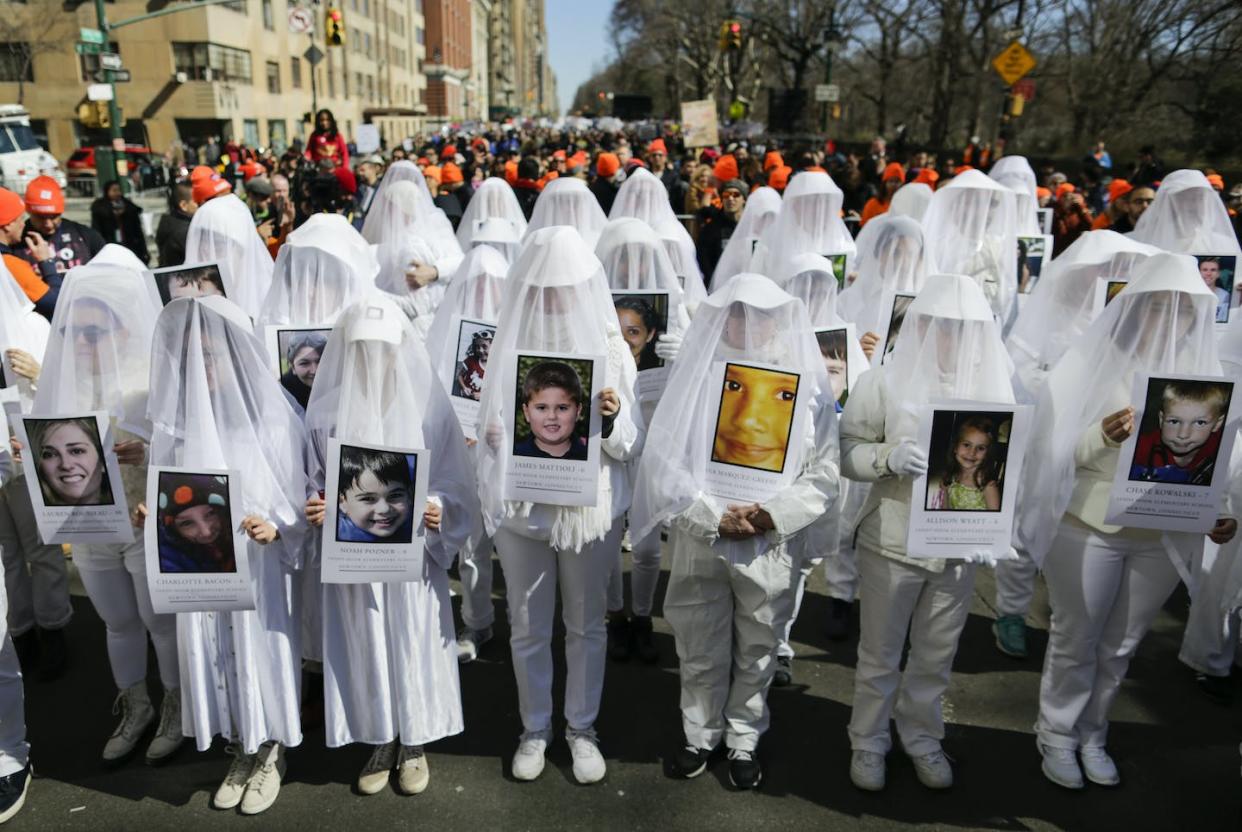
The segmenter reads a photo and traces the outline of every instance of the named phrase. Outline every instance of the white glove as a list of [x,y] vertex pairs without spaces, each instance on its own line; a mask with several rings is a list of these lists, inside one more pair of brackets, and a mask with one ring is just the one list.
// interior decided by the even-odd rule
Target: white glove
[[664,333],[658,336],[655,348],[655,352],[658,357],[666,361],[671,361],[675,360],[681,348],[683,341],[682,336],[671,333]]
[[928,455],[911,440],[904,440],[895,447],[888,456],[887,467],[895,474],[902,476],[918,477],[928,473]]

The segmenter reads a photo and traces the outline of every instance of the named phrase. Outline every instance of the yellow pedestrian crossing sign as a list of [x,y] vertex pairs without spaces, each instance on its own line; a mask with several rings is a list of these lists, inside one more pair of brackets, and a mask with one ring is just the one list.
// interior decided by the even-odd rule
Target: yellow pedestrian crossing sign
[[992,61],[992,65],[1007,86],[1011,86],[1030,72],[1036,65],[1036,60],[1026,48],[1018,41],[1014,41]]

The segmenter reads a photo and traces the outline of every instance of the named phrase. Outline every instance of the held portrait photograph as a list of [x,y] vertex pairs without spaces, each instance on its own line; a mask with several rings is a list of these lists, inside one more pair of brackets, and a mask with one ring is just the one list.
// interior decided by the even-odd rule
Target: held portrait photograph
[[623,337],[629,347],[639,372],[664,367],[664,361],[655,354],[656,339],[668,330],[669,306],[669,293],[614,292],[612,297]]
[[476,402],[480,400],[490,352],[496,329],[496,324],[488,322],[458,318],[455,358],[450,395],[456,398],[470,400]]
[[784,473],[801,377],[796,373],[727,362],[720,396],[710,458],[712,462],[775,473]]
[[1018,293],[1029,294],[1038,282],[1052,249],[1052,237],[1041,235],[1039,236],[1018,236],[1017,241],[1018,252],[1017,263],[1017,277]]
[[267,346],[280,382],[287,392],[305,408],[309,400],[318,369],[331,329],[322,327],[312,328],[269,326],[267,330]]
[[162,471],[157,474],[158,495],[155,514],[159,570],[160,574],[232,574],[237,572],[234,529],[240,522],[240,517],[234,520],[227,475]]
[[1232,299],[1234,294],[1237,259],[1236,255],[1195,255],[1198,265],[1200,276],[1209,290],[1216,296],[1217,302],[1215,318],[1217,323],[1229,323]]
[[415,453],[405,453],[341,444],[338,471],[336,505],[337,503],[335,538],[337,542],[380,544],[408,544],[413,540],[414,531],[421,508],[416,502],[418,459]]
[[849,328],[844,327],[815,330],[815,335],[821,356],[831,385],[837,414],[841,413],[848,399],[850,372]]
[[907,310],[915,298],[914,294],[900,293],[892,296],[888,325],[884,335],[883,342],[884,346],[879,358],[879,363],[884,363],[895,347]]
[[1013,412],[938,410],[933,413],[929,455],[929,464],[924,503],[927,511],[975,511],[998,512],[1002,509]]
[[224,278],[221,265],[216,263],[190,264],[157,269],[150,271],[161,305],[166,305],[176,299],[186,297],[199,297],[213,295],[227,296]]
[[593,362],[585,359],[562,358],[552,359],[541,356],[519,355],[518,360],[517,389],[513,447],[513,455],[519,457],[584,461],[588,460],[588,440],[590,423]]
[[1152,378],[1148,385],[1145,406],[1130,464],[1129,481],[1171,483],[1195,486],[1212,486],[1215,475],[1234,385],[1226,381],[1200,381]]
[[838,290],[842,290],[846,287],[847,263],[848,255],[845,253],[830,253],[822,255],[831,263],[833,273],[838,285]]

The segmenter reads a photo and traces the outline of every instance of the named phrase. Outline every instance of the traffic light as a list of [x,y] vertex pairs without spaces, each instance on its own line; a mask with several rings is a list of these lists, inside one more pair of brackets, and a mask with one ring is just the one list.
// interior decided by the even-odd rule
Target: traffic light
[[740,50],[742,46],[742,27],[740,22],[734,19],[726,20],[721,24],[719,38],[719,49],[723,52],[731,50]]
[[339,8],[329,7],[325,13],[325,41],[328,46],[342,46],[345,41],[345,30],[343,13]]
[[105,129],[111,126],[110,110],[107,101],[90,101],[79,103],[77,111],[78,120],[86,127],[98,129]]
[[1025,101],[1025,97],[1020,93],[1014,93],[1011,97],[1010,102],[1009,115],[1013,117],[1019,117],[1023,114]]

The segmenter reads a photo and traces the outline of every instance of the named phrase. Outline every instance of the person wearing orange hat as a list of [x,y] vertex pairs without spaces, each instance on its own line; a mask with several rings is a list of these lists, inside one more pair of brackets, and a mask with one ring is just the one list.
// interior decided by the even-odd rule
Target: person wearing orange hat
[[504,163],[504,179],[511,187],[516,184],[518,177],[518,162],[511,160]]
[[[30,182],[26,190],[25,201],[28,218],[24,235],[24,240],[46,240],[51,247],[57,271],[63,275],[71,268],[84,264],[96,255],[105,245],[104,239],[93,228],[64,218],[65,201],[63,191],[52,177],[40,176]],[[33,266],[38,267],[38,259],[28,245],[15,252]]]
[[442,163],[455,163],[458,150],[455,144],[447,144],[440,153],[440,159]]
[[200,206],[215,197],[232,192],[232,185],[213,169],[201,165],[191,173],[191,180],[192,198],[196,205]]
[[1108,190],[1109,200],[1105,209],[1097,216],[1092,225],[1092,230],[1103,230],[1111,228],[1117,221],[1128,214],[1128,195],[1134,188],[1124,179],[1115,178],[1109,183]]
[[1040,208],[1050,207],[1052,198],[1052,192],[1049,188],[1037,185],[1036,192],[1037,201]]
[[767,176],[767,181],[768,185],[779,193],[783,193],[788,184],[789,179],[793,172],[791,167],[785,165],[781,165],[768,171]]
[[621,163],[616,154],[609,152],[602,152],[597,156],[595,168],[596,176],[589,186],[605,215],[610,213],[621,183],[625,178],[621,171]]
[[860,226],[865,226],[870,220],[887,212],[893,195],[905,183],[905,170],[899,162],[890,162],[885,167],[882,176],[882,184],[883,192],[868,199],[864,206],[861,218]]
[[527,220],[531,218],[541,187],[539,180],[540,176],[540,166],[538,160],[531,156],[523,156],[516,165],[512,187]]
[[549,168],[549,172],[555,172],[558,176],[566,174],[567,166],[567,153],[563,150],[557,150],[552,154],[551,161]]
[[763,171],[766,173],[773,169],[786,166],[782,156],[776,149],[766,152],[763,163]]
[[[9,272],[25,294],[35,305],[36,310],[50,321],[52,317],[62,278],[56,268],[53,248],[43,239],[24,239],[25,229],[25,205],[20,195],[0,187],[0,253]],[[38,263],[34,266],[15,252],[23,243]]]
[[1225,184],[1222,176],[1218,173],[1213,172],[1206,175],[1206,179],[1215,191],[1219,193],[1223,193],[1225,189]]
[[447,216],[454,230],[459,227],[468,199],[468,189],[464,188],[464,174],[458,165],[451,161],[447,161],[441,167],[441,178],[439,194],[435,196],[433,201]]
[[670,196],[670,202],[674,207],[674,213],[682,213],[675,200],[674,190],[679,192],[684,204],[684,189],[678,188],[679,178],[677,171],[669,165],[667,146],[662,138],[657,138],[650,142],[647,148],[646,159],[649,170],[661,181]]
[[1063,182],[1056,187],[1057,197],[1054,204],[1053,221],[1053,257],[1058,256],[1084,233],[1092,229],[1094,218],[1082,196],[1071,183]]
[[442,178],[442,171],[441,167],[434,165],[428,165],[422,170],[428,188],[433,198],[438,196],[440,185]]
[[717,161],[713,169],[713,175],[717,181],[717,188],[724,183],[739,178],[739,167],[736,158],[731,154],[726,154]]
[[934,189],[940,178],[940,174],[932,168],[928,167],[923,167],[919,172],[913,182],[925,184],[929,187]]

